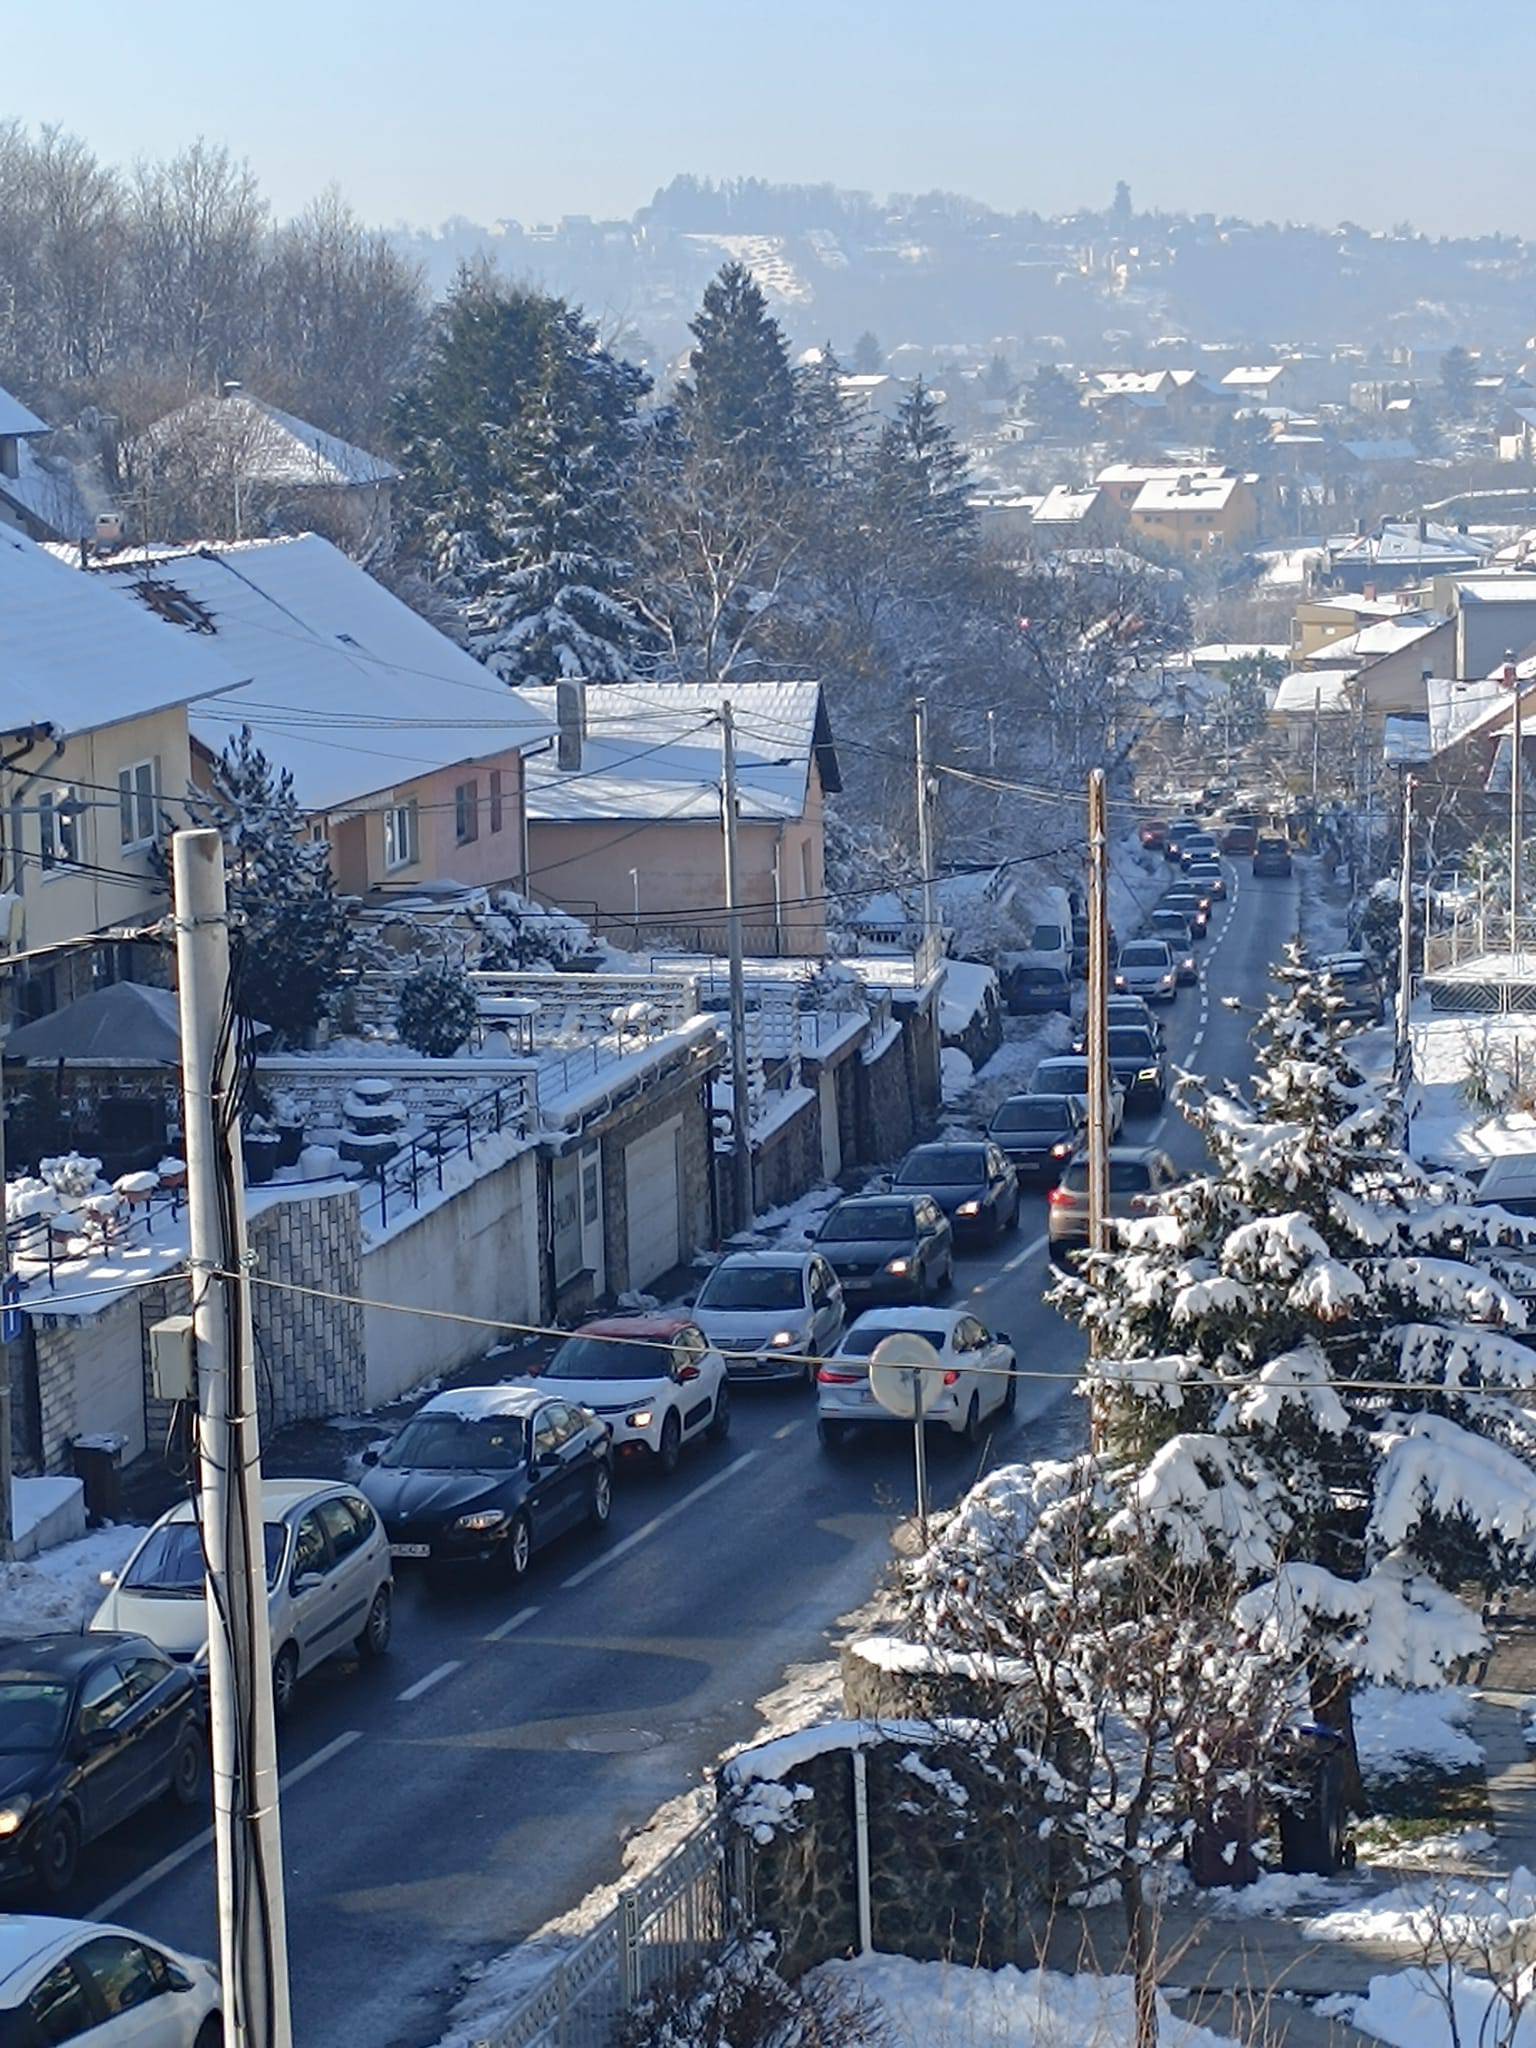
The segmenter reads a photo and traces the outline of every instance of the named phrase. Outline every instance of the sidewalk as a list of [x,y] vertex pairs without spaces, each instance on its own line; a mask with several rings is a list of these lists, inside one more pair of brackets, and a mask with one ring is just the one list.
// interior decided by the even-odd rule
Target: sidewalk
[[1536,1755],[1525,1739],[1524,1709],[1536,1706],[1536,1595],[1514,1595],[1496,1622],[1496,1639],[1478,1685],[1479,1695],[1469,1730],[1484,1750],[1498,1866],[1503,1873],[1522,1866],[1536,1872]]

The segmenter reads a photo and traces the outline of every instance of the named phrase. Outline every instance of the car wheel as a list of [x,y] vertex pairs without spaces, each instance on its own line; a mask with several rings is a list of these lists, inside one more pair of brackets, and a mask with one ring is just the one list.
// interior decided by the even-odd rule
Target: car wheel
[[946,1260],[944,1268],[938,1284],[939,1292],[948,1292],[954,1286],[954,1263],[952,1253]]
[[664,1419],[659,1443],[655,1456],[656,1466],[662,1476],[670,1476],[676,1472],[680,1460],[682,1437],[681,1423],[677,1412],[673,1409]]
[[531,1526],[526,1514],[520,1513],[515,1516],[507,1535],[505,1547],[505,1562],[508,1575],[515,1581],[522,1581],[530,1568],[533,1546]]
[[382,1657],[389,1648],[392,1631],[392,1587],[386,1583],[377,1589],[369,1609],[364,1628],[356,1640],[356,1648],[363,1659],[376,1659]]
[[79,1825],[70,1809],[61,1808],[51,1818],[40,1842],[37,1857],[37,1874],[43,1890],[50,1896],[58,1896],[68,1889],[76,1874],[80,1844]]
[[204,2021],[195,2038],[194,2048],[222,2048],[224,2037],[222,2015],[213,2012]]
[[590,1522],[599,1529],[607,1525],[611,1514],[612,1496],[612,1476],[607,1460],[603,1459],[597,1462],[594,1474],[592,1493],[588,1516]]
[[273,1689],[275,1718],[280,1722],[286,1718],[291,1709],[298,1678],[298,1650],[292,1643],[286,1643],[280,1650],[273,1663]]
[[1009,1221],[1008,1227],[1011,1231],[1015,1231],[1020,1227],[1022,1215],[1022,1196],[1016,1189],[1013,1207]]
[[978,1448],[982,1440],[983,1428],[980,1407],[979,1393],[973,1393],[970,1400],[963,1429],[963,1440],[967,1447]]
[[840,1455],[847,1447],[847,1429],[845,1425],[820,1419],[817,1426],[818,1440],[823,1450],[833,1456]]
[[1010,1368],[1005,1383],[1005,1390],[1001,1410],[1004,1417],[1011,1417],[1016,1413],[1018,1394],[1018,1381],[1014,1374],[1014,1368]]
[[716,1396],[713,1412],[707,1431],[710,1442],[723,1442],[729,1435],[731,1419],[729,1386],[723,1378]]
[[172,1760],[171,1776],[168,1791],[170,1797],[180,1806],[191,1807],[200,1803],[203,1787],[206,1752],[205,1737],[200,1726],[189,1722],[178,1739]]

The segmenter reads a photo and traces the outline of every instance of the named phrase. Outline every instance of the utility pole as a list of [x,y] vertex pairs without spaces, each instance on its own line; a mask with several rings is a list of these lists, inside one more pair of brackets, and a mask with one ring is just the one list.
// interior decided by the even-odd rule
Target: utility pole
[[[8,1225],[7,1172],[5,1138],[5,1095],[3,1066],[0,1062],[0,1561],[11,1558],[14,1532],[11,1421],[11,1344],[10,1335],[12,1282]],[[3,1043],[0,1043],[0,1061],[3,1061]]]
[[751,1148],[742,926],[739,895],[738,806],[733,705],[727,699],[720,705],[725,896],[728,914],[729,990],[733,1205],[736,1229],[749,1229],[755,1212]]
[[1314,834],[1316,829],[1319,788],[1319,765],[1321,720],[1320,707],[1321,690],[1319,684],[1314,686],[1311,761],[1311,804]]
[[1410,772],[1403,776],[1399,905],[1399,971],[1396,1008],[1396,1068],[1399,1084],[1405,1086],[1410,1076],[1411,1045],[1410,1024],[1412,965],[1411,915],[1412,911],[1412,812],[1415,778]]
[[1523,838],[1522,707],[1518,675],[1512,651],[1506,650],[1503,679],[1512,694],[1510,824],[1510,914],[1508,948],[1512,957],[1519,953],[1519,923],[1522,902]]
[[1106,782],[1103,769],[1094,769],[1088,778],[1089,901],[1088,975],[1086,1029],[1088,1088],[1089,1245],[1094,1251],[1105,1249],[1108,1202],[1108,1162],[1109,1080],[1107,1004],[1110,977],[1107,898],[1108,864]]
[[176,831],[172,845],[194,1332],[198,1394],[199,1521],[207,1565],[208,1663],[221,1970],[226,2048],[292,2048],[256,1380],[246,1245],[242,1149],[236,1108],[237,1054],[230,1013],[229,928],[222,840],[217,830]]
[[927,764],[927,715],[926,698],[914,699],[914,740],[916,783],[916,813],[918,852],[921,880],[924,936],[923,963],[926,967],[929,946],[935,943],[937,931],[929,780]]

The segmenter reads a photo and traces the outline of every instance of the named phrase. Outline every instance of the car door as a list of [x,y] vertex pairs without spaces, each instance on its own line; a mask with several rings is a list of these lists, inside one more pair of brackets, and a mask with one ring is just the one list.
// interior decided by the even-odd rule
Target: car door
[[671,1357],[671,1371],[680,1393],[679,1405],[685,1437],[696,1434],[708,1425],[711,1418],[718,1381],[707,1370],[707,1346],[701,1332],[691,1327],[680,1330],[673,1343]]
[[375,1587],[376,1573],[370,1552],[371,1527],[354,1510],[350,1501],[342,1495],[319,1502],[317,1510],[329,1543],[332,1560],[329,1575],[334,1582],[327,1623],[330,1650],[353,1640],[362,1630]]
[[965,1314],[956,1322],[951,1339],[951,1347],[954,1353],[953,1365],[961,1373],[959,1406],[962,1413],[966,1411],[973,1395],[977,1396],[980,1413],[985,1414],[994,1403],[994,1398],[983,1373],[978,1369],[987,1362],[985,1355],[987,1343],[986,1333],[976,1318]]
[[977,1369],[981,1398],[981,1411],[984,1415],[1000,1410],[1006,1402],[1010,1383],[1008,1373],[1015,1363],[1011,1347],[977,1321],[974,1325],[973,1361]]
[[135,1808],[159,1796],[170,1786],[175,1748],[187,1717],[188,1695],[186,1676],[163,1655],[148,1648],[121,1653],[117,1660],[130,1692],[130,1715],[136,1725],[135,1744],[141,1766],[133,1795]]
[[102,2017],[95,2031],[84,2037],[93,2048],[164,2048],[192,2048],[199,2009],[189,1992],[178,1989],[164,1957],[144,1943],[123,1935],[105,1932],[86,1941],[70,1953],[74,1968],[92,1991]]
[[919,1237],[919,1251],[924,1282],[931,1282],[932,1276],[942,1269],[947,1247],[952,1241],[952,1226],[938,1204],[925,1198],[918,1206],[916,1212]]
[[136,1809],[136,1788],[143,1769],[136,1745],[136,1725],[130,1688],[115,1658],[108,1657],[93,1667],[81,1682],[76,1705],[73,1737],[78,1760],[76,1788],[82,1815],[82,1836],[87,1839],[105,1832]]
[[561,1532],[571,1521],[570,1472],[560,1455],[570,1433],[568,1404],[554,1400],[544,1403],[533,1415],[530,1436],[529,1488],[527,1506],[535,1542],[545,1543]]
[[32,2030],[19,2035],[22,2041],[49,2044],[49,2048],[86,2037],[99,2020],[92,1988],[77,1970],[68,1955],[50,1967],[28,1995],[23,2006]]
[[999,1148],[989,1145],[987,1149],[989,1184],[995,1190],[994,1199],[995,1214],[1000,1222],[1008,1220],[1016,1206],[1015,1195],[1017,1183],[1014,1170]]
[[[332,1635],[331,1625],[339,1590],[331,1571],[332,1557],[318,1506],[306,1510],[297,1523],[288,1581],[289,1622],[287,1632],[298,1646],[300,1672],[308,1670],[327,1655]],[[273,1653],[280,1647],[274,1628]]]
[[841,1285],[829,1264],[819,1257],[812,1261],[810,1279],[813,1313],[813,1348],[817,1356],[829,1356],[839,1340],[845,1323],[845,1310]]

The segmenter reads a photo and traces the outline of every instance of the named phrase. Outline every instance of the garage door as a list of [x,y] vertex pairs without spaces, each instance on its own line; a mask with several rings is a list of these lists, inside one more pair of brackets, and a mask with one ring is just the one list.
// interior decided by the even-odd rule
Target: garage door
[[680,1262],[681,1252],[680,1228],[679,1149],[682,1121],[678,1116],[662,1127],[630,1143],[625,1150],[628,1269],[629,1287],[642,1288]]

